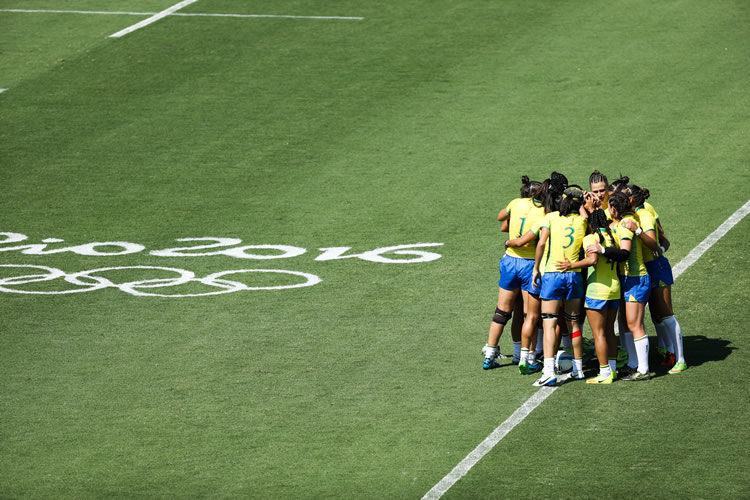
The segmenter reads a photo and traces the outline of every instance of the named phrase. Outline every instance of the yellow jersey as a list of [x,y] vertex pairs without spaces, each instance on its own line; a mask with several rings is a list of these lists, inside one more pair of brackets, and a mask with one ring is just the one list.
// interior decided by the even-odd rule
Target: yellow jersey
[[[516,198],[509,203],[505,210],[510,214],[509,227],[509,238],[512,239],[520,237],[534,227],[538,226],[539,222],[545,215],[543,206],[536,206],[531,198]],[[506,249],[506,254],[513,257],[528,259],[534,259],[536,244],[534,241],[522,247]]]
[[[587,221],[577,213],[562,217],[559,212],[551,212],[545,216],[540,226],[549,229],[549,234],[540,266],[542,272],[561,272],[557,267],[557,262],[565,260],[573,262],[578,261],[587,227]],[[580,272],[580,269],[573,269],[568,272]]]
[[623,240],[631,240],[632,243],[628,260],[620,263],[620,271],[623,276],[643,276],[648,274],[645,264],[643,253],[645,248],[642,242],[632,232],[622,225],[623,221],[630,219],[639,224],[637,217],[630,215],[626,215],[621,221],[614,223],[611,227],[617,246],[620,247]]
[[[617,263],[609,260],[600,254],[595,265],[588,268],[588,273],[586,293],[586,297],[597,300],[615,300],[620,298],[621,291],[618,273]],[[584,237],[583,244],[583,249],[595,244],[600,243],[600,237],[594,234],[589,234]],[[604,242],[600,244],[604,247],[610,247],[615,245],[613,239],[608,235],[606,231],[601,231]]]
[[659,219],[659,216],[655,209],[653,205],[646,201],[643,206],[643,207],[651,213],[654,219]]
[[601,202],[601,207],[600,207],[605,213],[607,219],[610,220],[612,219],[609,207],[608,202],[609,201],[605,200]]
[[[653,215],[656,213],[652,206],[650,204],[651,211],[644,206],[636,209],[636,215],[640,224],[641,229],[645,232],[650,230],[654,231],[657,244],[659,244],[659,238],[656,217]],[[651,250],[639,239],[638,241],[643,245],[643,256],[644,262],[650,262],[656,258]]]

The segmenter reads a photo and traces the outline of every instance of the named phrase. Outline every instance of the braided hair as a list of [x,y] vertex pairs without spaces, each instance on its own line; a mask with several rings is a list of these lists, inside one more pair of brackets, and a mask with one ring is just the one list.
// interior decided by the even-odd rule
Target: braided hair
[[603,209],[596,209],[589,215],[588,220],[589,229],[590,229],[592,233],[597,235],[602,246],[604,246],[606,242],[601,232],[603,228],[609,236],[611,241],[615,241],[610,229],[608,219],[606,213]]
[[607,186],[609,185],[607,177],[599,171],[598,170],[594,170],[590,175],[589,180],[589,185],[591,185],[595,183],[604,182]]

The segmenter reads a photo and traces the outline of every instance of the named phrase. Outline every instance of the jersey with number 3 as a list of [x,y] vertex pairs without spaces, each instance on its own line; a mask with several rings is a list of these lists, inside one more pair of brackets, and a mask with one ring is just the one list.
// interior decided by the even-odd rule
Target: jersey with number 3
[[[548,228],[549,236],[545,247],[545,251],[542,258],[541,267],[542,272],[560,272],[556,263],[565,260],[575,262],[579,260],[579,256],[587,226],[587,221],[577,213],[565,216],[561,216],[558,211],[547,214],[541,225],[542,228]],[[580,272],[580,269],[574,269],[573,272]]]
[[[535,205],[531,198],[516,198],[509,203],[505,210],[510,214],[509,229],[509,238],[513,239],[521,236],[539,224],[540,220],[544,218],[544,207]],[[515,248],[507,247],[506,254],[513,257],[528,259],[534,259],[536,244],[533,242],[521,247]]]

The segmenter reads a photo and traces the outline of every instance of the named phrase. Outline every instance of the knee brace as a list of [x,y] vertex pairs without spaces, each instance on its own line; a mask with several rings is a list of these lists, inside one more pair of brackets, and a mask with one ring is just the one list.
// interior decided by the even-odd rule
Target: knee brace
[[541,317],[542,320],[559,319],[559,314],[551,313],[541,313],[540,317]]
[[497,307],[493,316],[492,321],[497,324],[504,325],[510,320],[512,316],[512,312],[503,311]]
[[580,314],[576,313],[570,313],[564,312],[563,315],[564,318],[569,321],[573,321],[578,322],[580,318]]

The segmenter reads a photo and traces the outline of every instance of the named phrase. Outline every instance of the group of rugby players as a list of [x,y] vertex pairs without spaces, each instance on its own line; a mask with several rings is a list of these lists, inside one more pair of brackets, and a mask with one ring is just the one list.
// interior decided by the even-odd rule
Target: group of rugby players
[[[570,183],[564,175],[554,172],[543,182],[532,181],[526,176],[522,177],[521,196],[511,201],[497,216],[510,236],[505,243],[506,251],[500,262],[499,295],[483,354],[483,369],[498,367],[498,343],[505,326],[515,311],[518,321],[513,321],[514,360],[522,374],[542,373],[535,386],[553,386],[558,384],[559,366],[554,362],[561,347],[572,351],[572,368],[567,380],[584,380],[582,323],[585,318],[590,321],[599,373],[585,381],[592,384],[610,384],[617,379],[628,381],[647,380],[653,376],[649,369],[649,342],[643,323],[647,303],[657,333],[660,361],[673,375],[687,370],[680,326],[673,314],[671,297],[672,269],[664,253],[670,246],[656,210],[648,201],[650,191],[631,183],[627,176],[610,183],[602,173],[594,170],[589,179],[590,192]],[[627,353],[627,364],[618,368],[618,351]],[[619,338],[614,332],[618,320]]]

